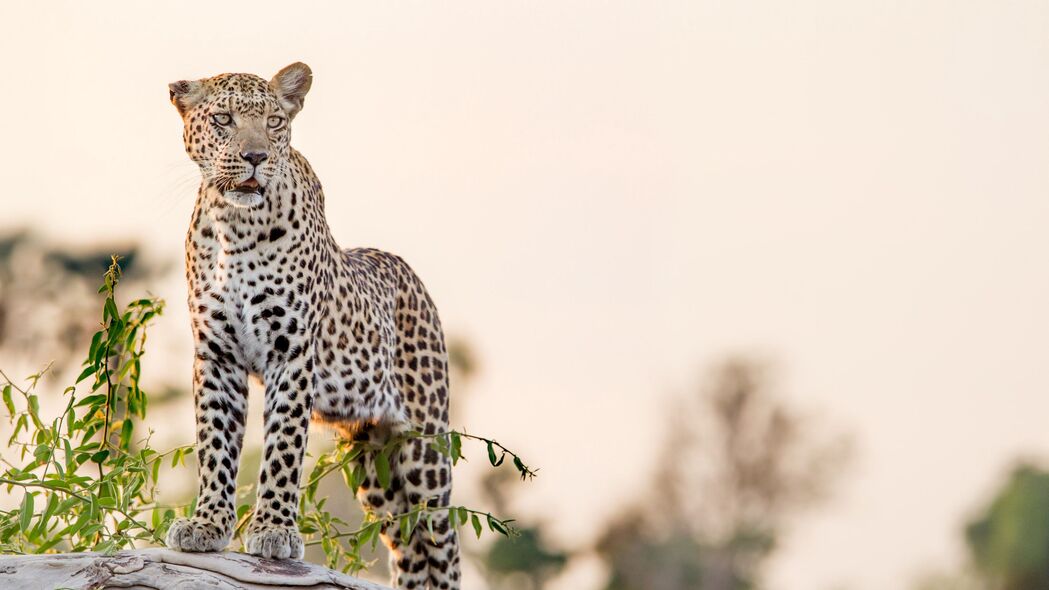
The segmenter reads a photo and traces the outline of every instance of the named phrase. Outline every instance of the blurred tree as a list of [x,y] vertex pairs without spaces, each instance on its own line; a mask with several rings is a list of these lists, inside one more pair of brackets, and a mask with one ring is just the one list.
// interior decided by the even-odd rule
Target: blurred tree
[[707,590],[745,590],[759,586],[762,569],[792,515],[823,498],[849,456],[849,444],[844,437],[818,441],[806,421],[772,393],[766,379],[766,367],[748,359],[732,359],[716,368],[711,383],[671,412],[665,445],[647,493],[604,531],[595,549],[610,567],[609,590],[673,590],[687,588]]
[[1049,588],[1049,472],[1024,464],[1016,468],[983,514],[968,525],[965,534],[974,565],[983,577],[987,588],[998,590],[1040,590]]
[[163,268],[142,263],[139,246],[131,244],[74,248],[57,245],[27,231],[17,231],[0,236],[0,349],[8,356],[16,354],[34,363],[53,359],[57,370],[65,368],[75,352],[83,348],[91,334],[98,328],[95,311],[101,301],[96,293],[98,279],[108,268],[111,254],[117,253],[122,256],[121,264],[125,272],[125,282],[131,293],[141,287],[141,282],[164,272]]
[[[666,531],[655,530],[640,508],[634,507],[608,526],[597,545],[597,551],[610,565],[610,577],[605,587],[608,590],[633,590],[637,589],[670,590],[703,588],[703,560],[709,553],[708,548],[702,545],[683,527],[675,527]],[[737,585],[730,587],[741,588],[747,586]]]
[[[480,562],[490,588],[501,590],[540,590],[564,568],[570,556],[567,552],[553,548],[546,539],[544,523],[526,521],[514,522],[519,534],[513,537],[499,537],[481,553]],[[491,506],[495,514],[509,514],[510,496],[516,488],[512,485],[517,479],[516,474],[508,470],[497,470],[489,473],[482,481],[482,492],[485,503]]]
[[[569,558],[569,554],[553,547],[547,539],[545,523],[525,519],[514,522],[519,534],[513,538],[499,537],[478,552],[471,552],[471,557],[485,577],[489,588],[500,590],[540,590],[563,569]],[[452,336],[448,341],[450,372],[455,394],[452,398],[452,417],[461,415],[464,400],[469,400],[470,384],[479,372],[480,364],[474,346],[465,338]],[[494,514],[511,514],[510,505],[517,489],[514,485],[517,479],[515,472],[503,469],[490,471],[482,478],[480,493],[485,504],[491,507]]]

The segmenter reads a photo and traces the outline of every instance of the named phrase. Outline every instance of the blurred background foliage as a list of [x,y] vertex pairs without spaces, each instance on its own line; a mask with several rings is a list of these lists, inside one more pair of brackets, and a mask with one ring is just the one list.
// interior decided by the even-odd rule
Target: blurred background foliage
[[611,571],[607,590],[700,588],[712,590],[743,590],[762,587],[762,571],[786,528],[800,512],[824,499],[850,457],[850,440],[839,434],[820,441],[816,434],[820,430],[778,395],[769,376],[769,366],[751,359],[739,358],[727,360],[713,369],[706,382],[669,412],[663,451],[649,477],[650,489],[628,507],[619,519],[609,524],[595,547]]
[[87,340],[98,327],[95,311],[99,300],[96,294],[98,279],[109,267],[112,253],[120,255],[125,275],[125,284],[129,291],[144,291],[149,282],[169,270],[170,266],[154,264],[143,260],[140,245],[117,241],[85,247],[73,247],[54,243],[28,230],[18,230],[0,235],[0,349],[6,358],[17,356],[35,361],[53,359],[57,370],[65,369],[77,356]]
[[1022,464],[1014,469],[987,508],[966,527],[965,536],[973,563],[979,573],[991,586],[1005,590],[1023,590],[1049,587],[1049,472],[1028,464]]
[[[603,590],[752,590],[775,587],[763,574],[790,528],[804,525],[804,515],[832,496],[835,484],[845,477],[854,454],[852,438],[795,407],[776,387],[775,373],[769,363],[742,355],[716,364],[692,391],[667,408],[662,450],[649,467],[634,467],[648,486],[602,526],[589,546],[568,547],[557,541],[545,516],[520,510],[514,499],[527,492],[507,470],[493,471],[458,488],[498,513],[516,516],[521,534],[514,538],[495,537],[466,545],[466,556],[492,590],[539,590],[547,587],[576,559],[597,559],[606,571]],[[177,270],[175,264],[147,260],[140,244],[116,243],[77,247],[51,242],[26,230],[0,235],[0,356],[38,363],[53,360],[58,373],[67,368],[95,329],[96,281],[114,252],[121,254],[125,272],[124,293],[146,292],[151,282]],[[1015,467],[985,507],[960,528],[969,559],[956,571],[934,571],[917,578],[912,590],[1040,590],[1049,588],[1049,472],[1030,461]],[[475,377],[483,367],[483,355],[466,339],[452,335],[448,342],[456,391],[453,422],[474,395]],[[259,463],[258,444],[245,450],[241,484],[249,494]],[[183,383],[151,384],[161,395],[150,404],[164,404],[190,395]],[[348,500],[331,506],[337,516],[353,521],[361,516],[356,501]],[[332,479],[323,485],[318,495],[346,495]],[[377,552],[370,577],[382,578],[385,561]],[[620,443],[620,434],[608,431],[610,450]],[[306,559],[322,560],[319,549],[311,547]],[[320,437],[319,450],[327,450],[331,444]]]

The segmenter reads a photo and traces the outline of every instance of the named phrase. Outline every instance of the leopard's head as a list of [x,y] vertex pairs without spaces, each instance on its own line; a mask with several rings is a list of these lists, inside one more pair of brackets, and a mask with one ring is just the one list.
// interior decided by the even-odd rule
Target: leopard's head
[[215,188],[230,203],[239,207],[251,207],[263,204],[268,184],[282,173],[289,164],[290,122],[301,109],[312,82],[312,72],[304,63],[295,63],[282,69],[268,82],[253,74],[224,74],[200,80],[175,82],[169,85],[170,98],[183,119],[185,148],[191,159],[199,165],[206,184]]

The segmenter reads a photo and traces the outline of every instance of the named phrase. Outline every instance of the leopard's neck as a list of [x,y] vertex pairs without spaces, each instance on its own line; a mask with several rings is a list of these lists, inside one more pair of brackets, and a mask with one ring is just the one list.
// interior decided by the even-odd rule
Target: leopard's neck
[[323,188],[306,159],[297,150],[291,150],[287,164],[282,168],[282,172],[267,183],[264,199],[261,204],[251,207],[238,207],[226,200],[216,188],[204,183],[198,193],[197,208],[202,226],[210,228],[227,254],[271,253],[276,248],[283,246],[294,249],[296,244],[309,243],[332,254],[338,253],[339,248],[331,233],[325,217]]

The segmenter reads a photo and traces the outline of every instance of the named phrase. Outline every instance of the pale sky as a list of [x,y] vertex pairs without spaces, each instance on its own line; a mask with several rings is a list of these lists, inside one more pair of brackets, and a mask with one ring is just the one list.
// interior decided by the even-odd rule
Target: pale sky
[[[825,2],[510,2],[238,3],[122,3],[6,3],[0,6],[4,184],[0,229],[28,224],[71,245],[125,235],[146,241],[155,257],[179,263],[198,176],[182,149],[180,120],[167,99],[167,82],[235,70],[270,76],[287,63],[303,60],[314,70],[314,86],[293,126],[293,144],[311,160],[325,187],[330,225],[343,246],[377,246],[403,255],[427,282],[450,332],[474,341],[484,363],[464,426],[495,435],[543,469],[524,492],[522,510],[546,508],[559,539],[580,547],[644,484],[633,477],[658,447],[666,400],[693,387],[702,368],[732,352],[757,352],[777,360],[789,398],[855,435],[859,455],[833,502],[799,522],[769,572],[771,590],[903,589],[919,572],[960,563],[960,526],[982,505],[1017,456],[1049,456],[1049,275],[1045,272],[1049,243],[1049,7],[1042,2]],[[190,374],[189,339],[181,280],[177,276],[157,290],[171,301],[169,316],[158,328],[173,345],[168,370]],[[562,579],[561,589],[592,582],[592,569]]]

